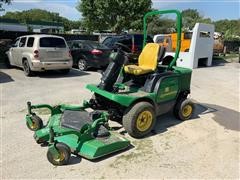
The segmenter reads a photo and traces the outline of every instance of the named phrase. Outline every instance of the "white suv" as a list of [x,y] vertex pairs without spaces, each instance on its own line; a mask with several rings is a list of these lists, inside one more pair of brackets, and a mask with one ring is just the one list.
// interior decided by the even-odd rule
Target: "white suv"
[[33,71],[56,70],[60,70],[64,73],[68,73],[72,66],[72,57],[70,51],[64,38],[62,37],[51,35],[29,35],[27,36],[22,36],[16,39],[7,53],[10,65],[19,66],[17,67],[22,67],[26,76],[32,76]]

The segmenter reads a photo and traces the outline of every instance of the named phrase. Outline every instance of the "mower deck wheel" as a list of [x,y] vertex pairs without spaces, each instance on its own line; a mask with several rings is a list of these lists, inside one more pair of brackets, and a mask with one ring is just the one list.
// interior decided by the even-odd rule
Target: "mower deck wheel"
[[140,102],[127,109],[123,117],[123,126],[128,133],[133,137],[137,138],[141,138],[145,136],[151,131],[155,124],[156,118],[156,116],[154,108],[150,103],[146,102]]
[[183,121],[186,120],[190,119],[194,111],[194,106],[193,102],[189,99],[183,99],[185,98],[181,99],[176,103],[176,104],[174,108],[174,114],[176,118]]
[[38,116],[36,115],[32,115],[31,120],[32,118],[32,125],[30,125],[27,121],[26,123],[27,127],[32,131],[36,131],[42,128],[43,127],[43,123],[42,119]]
[[59,154],[59,157],[58,158],[54,158],[54,155],[49,149],[47,153],[47,158],[50,163],[56,166],[59,166],[68,164],[69,161],[71,156],[71,152],[70,147],[63,143],[58,143],[55,145],[57,150]]

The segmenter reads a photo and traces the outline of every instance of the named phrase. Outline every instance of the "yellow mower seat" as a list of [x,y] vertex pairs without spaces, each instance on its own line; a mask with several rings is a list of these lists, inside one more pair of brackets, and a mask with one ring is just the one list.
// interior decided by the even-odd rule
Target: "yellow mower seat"
[[148,43],[144,48],[141,53],[138,59],[138,65],[128,65],[124,67],[125,74],[126,73],[136,75],[140,75],[155,71],[156,67],[157,68],[159,49],[160,49],[160,45],[156,43]]

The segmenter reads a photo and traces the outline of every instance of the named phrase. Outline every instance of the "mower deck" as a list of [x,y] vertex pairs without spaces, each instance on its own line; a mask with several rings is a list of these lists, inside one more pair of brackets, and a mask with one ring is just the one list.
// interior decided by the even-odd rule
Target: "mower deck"
[[[119,134],[108,129],[107,123],[108,119],[106,113],[99,111],[94,111],[90,113],[84,110],[85,107],[80,107],[76,110],[78,108],[73,108],[74,110],[68,108],[61,111],[47,105],[48,107],[52,108],[52,112],[56,111],[56,114],[52,114],[49,119],[47,124],[40,129],[35,131],[34,138],[39,144],[48,142],[49,146],[49,151],[56,157],[60,156],[56,144],[62,144],[66,145],[69,149],[70,153],[77,154],[88,159],[94,159],[119,151],[125,149],[130,146],[130,141],[123,137]],[[26,117],[27,121],[33,120],[37,116],[31,112],[32,105],[30,108],[30,113]],[[55,108],[61,109],[60,106]],[[42,108],[42,105],[38,106]],[[36,109],[36,106],[33,107]]]

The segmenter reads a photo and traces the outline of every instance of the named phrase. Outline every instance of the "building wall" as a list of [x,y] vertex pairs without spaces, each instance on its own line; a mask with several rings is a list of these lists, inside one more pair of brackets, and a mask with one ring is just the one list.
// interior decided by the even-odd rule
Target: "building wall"
[[[58,33],[63,33],[64,31],[64,27],[62,26],[53,26],[43,25],[39,25],[27,24],[29,25],[18,24],[8,23],[0,22],[0,30],[9,31],[15,31],[24,32],[28,32],[28,26],[35,32],[40,32],[41,29],[56,29],[60,32]],[[33,30],[37,29],[36,30],[36,31]]]
[[59,31],[59,33],[63,33],[64,31],[64,27],[62,26],[53,26],[41,25],[37,25],[29,24],[27,25],[33,29],[33,32],[41,32],[41,29],[58,29]]
[[28,30],[28,29],[27,25],[16,24],[2,23],[0,21],[0,30],[8,31],[12,31],[27,32]]

